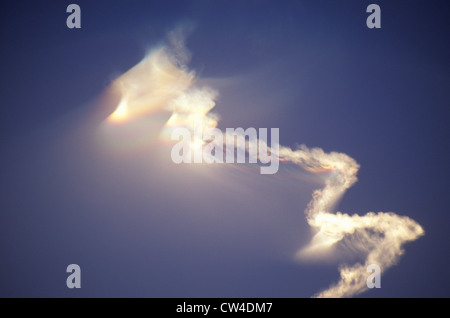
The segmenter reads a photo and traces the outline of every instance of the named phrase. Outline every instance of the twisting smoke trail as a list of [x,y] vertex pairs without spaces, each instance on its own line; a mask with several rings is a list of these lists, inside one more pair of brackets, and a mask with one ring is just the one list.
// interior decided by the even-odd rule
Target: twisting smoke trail
[[[410,218],[389,212],[368,213],[363,216],[346,214],[339,212],[333,213],[336,203],[357,180],[359,166],[355,160],[345,154],[336,152],[326,153],[320,148],[309,149],[304,145],[295,150],[279,146],[279,161],[292,162],[311,172],[331,171],[323,189],[316,190],[305,211],[307,222],[316,232],[309,245],[298,252],[299,257],[307,258],[320,253],[326,253],[337,243],[344,240],[365,253],[366,257],[364,264],[344,265],[340,267],[340,281],[315,296],[320,297],[350,297],[366,290],[367,266],[375,263],[384,271],[397,262],[402,253],[404,243],[415,240],[424,234],[422,227]],[[201,121],[204,129],[213,128],[217,126],[218,117],[209,111],[215,106],[217,92],[207,87],[197,87],[194,71],[188,71],[186,64],[189,55],[184,47],[184,40],[180,36],[171,38],[172,50],[164,46],[153,51],[140,63],[116,80],[113,84],[120,92],[122,97],[116,111],[106,120],[112,124],[116,122],[122,123],[158,110],[166,111],[172,113],[161,134],[161,138],[168,138],[173,127],[185,127],[193,130],[195,122]],[[202,145],[203,140],[199,140],[190,146]],[[359,243],[352,240],[353,235],[358,235]],[[258,144],[264,142],[257,139]]]
[[351,266],[345,265],[340,267],[340,274],[341,278],[339,282],[318,294],[317,297],[349,297],[361,293],[367,289],[366,280],[368,275],[366,269],[371,264],[377,264],[383,271],[394,264],[403,252],[402,246],[405,242],[412,241],[424,234],[422,227],[410,218],[390,213],[381,212],[377,213],[370,212],[363,216],[343,214],[339,212],[335,214],[331,213],[335,205],[349,187],[357,181],[356,174],[360,166],[351,158],[344,154],[334,152],[327,154],[321,149],[316,148],[311,150],[303,146],[295,152],[288,148],[280,148],[280,157],[295,163],[307,169],[318,169],[322,168],[333,169],[335,173],[327,180],[324,188],[314,192],[312,200],[305,211],[308,223],[318,231],[307,248],[300,251],[300,255],[307,255],[330,247],[347,236],[357,233],[366,241],[365,247],[368,253],[364,264],[358,264]]

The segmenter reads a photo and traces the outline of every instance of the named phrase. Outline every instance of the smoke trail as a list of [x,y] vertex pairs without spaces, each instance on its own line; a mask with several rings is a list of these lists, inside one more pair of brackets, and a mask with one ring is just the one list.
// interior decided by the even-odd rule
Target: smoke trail
[[334,206],[348,188],[354,184],[357,180],[356,176],[359,166],[353,159],[344,154],[332,152],[328,154],[317,148],[311,150],[303,146],[295,152],[288,148],[280,148],[280,157],[300,165],[306,169],[312,170],[322,168],[333,169],[335,173],[327,180],[323,189],[317,190],[313,193],[313,198],[305,211],[308,223],[318,231],[311,241],[310,245],[299,252],[301,257],[330,247],[339,241],[357,232],[365,243],[364,247],[368,253],[364,264],[356,264],[352,266],[344,265],[340,268],[340,281],[326,290],[316,295],[318,297],[349,297],[360,293],[366,290],[367,268],[370,264],[377,264],[384,271],[397,262],[403,251],[402,247],[404,243],[414,240],[424,234],[422,227],[409,218],[390,213],[381,212],[377,213],[370,212],[363,216],[343,214],[339,212],[335,214],[331,213]]
[[[408,217],[400,216],[390,212],[368,213],[362,216],[356,214],[350,215],[339,212],[333,213],[334,208],[338,201],[357,180],[359,166],[355,160],[345,154],[336,152],[326,153],[320,148],[309,149],[304,145],[295,150],[285,147],[279,147],[279,161],[291,162],[311,172],[331,171],[323,189],[316,190],[305,211],[307,222],[316,232],[309,245],[298,252],[298,257],[307,258],[319,253],[327,253],[336,243],[344,241],[367,254],[364,264],[344,265],[340,267],[340,281],[315,296],[320,297],[350,297],[366,290],[367,266],[371,264],[378,264],[383,271],[396,263],[403,252],[404,243],[415,240],[424,234],[422,227]],[[215,105],[217,92],[210,88],[197,86],[194,72],[188,71],[186,65],[189,55],[184,47],[184,38],[177,33],[169,38],[172,48],[162,47],[153,51],[140,63],[116,80],[112,85],[120,91],[122,98],[116,110],[106,119],[111,123],[123,123],[155,111],[165,111],[171,114],[161,134],[161,138],[169,138],[171,129],[177,127],[185,127],[193,130],[195,122],[201,121],[204,129],[213,128],[217,126],[218,117],[210,112]],[[265,149],[271,149],[261,140],[252,142],[264,143]],[[359,242],[352,239],[357,233]],[[205,141],[200,140],[200,146]]]

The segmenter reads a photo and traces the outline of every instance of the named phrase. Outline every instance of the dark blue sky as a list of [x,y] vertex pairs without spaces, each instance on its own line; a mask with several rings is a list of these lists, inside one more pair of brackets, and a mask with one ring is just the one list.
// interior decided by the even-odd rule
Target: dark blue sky
[[[182,166],[160,171],[155,159],[143,154],[106,159],[91,136],[97,120],[115,108],[114,101],[104,104],[101,112],[96,100],[112,80],[139,62],[150,48],[162,42],[168,32],[183,24],[194,27],[186,42],[192,56],[189,66],[221,93],[215,111],[220,114],[220,127],[280,127],[280,144],[288,146],[299,144],[347,153],[361,165],[357,182],[346,194],[338,208],[342,212],[364,214],[369,211],[390,211],[411,217],[424,227],[426,235],[405,246],[405,253],[397,264],[382,276],[382,289],[369,291],[360,297],[450,297],[449,250],[449,163],[450,46],[448,39],[450,6],[444,1],[350,1],[3,1],[0,20],[1,101],[0,134],[2,142],[0,216],[0,297],[108,296],[179,297],[309,297],[339,279],[336,263],[299,264],[290,258],[291,253],[309,241],[309,230],[302,213],[317,185],[235,174],[226,174],[222,171],[199,175]],[[69,291],[65,284],[65,267],[74,262],[82,267],[82,289]],[[73,2],[81,6],[82,29],[66,28],[66,6]],[[366,6],[374,2],[381,6],[382,29],[366,28]],[[142,172],[144,160],[150,161],[148,171]]]

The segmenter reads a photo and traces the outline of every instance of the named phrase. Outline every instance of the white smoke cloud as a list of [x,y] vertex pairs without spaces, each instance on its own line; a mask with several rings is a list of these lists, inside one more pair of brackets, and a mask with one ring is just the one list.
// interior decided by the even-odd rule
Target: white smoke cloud
[[[316,232],[309,245],[298,251],[296,256],[302,259],[311,258],[318,254],[329,253],[338,242],[343,242],[364,253],[366,257],[363,264],[343,265],[339,268],[341,280],[315,296],[320,297],[351,297],[366,290],[367,266],[371,264],[378,264],[383,272],[396,263],[403,252],[403,246],[406,242],[413,241],[425,233],[422,227],[410,218],[389,212],[368,213],[362,216],[357,214],[351,215],[339,212],[333,213],[335,206],[348,188],[357,182],[358,163],[346,154],[334,152],[326,153],[320,148],[309,148],[302,146],[295,150],[279,146],[279,161],[293,163],[310,172],[330,172],[323,188],[315,191],[305,211],[307,222]],[[106,120],[111,124],[116,122],[127,123],[134,119],[159,111],[171,113],[161,134],[161,139],[170,136],[170,129],[174,127],[185,127],[193,130],[194,122],[202,121],[205,129],[217,126],[218,116],[210,112],[214,107],[218,92],[208,87],[198,87],[194,72],[187,70],[186,63],[190,56],[184,46],[183,32],[179,30],[170,34],[169,41],[171,47],[161,47],[153,51],[141,62],[114,82],[113,86],[119,90],[122,97],[116,111]]]

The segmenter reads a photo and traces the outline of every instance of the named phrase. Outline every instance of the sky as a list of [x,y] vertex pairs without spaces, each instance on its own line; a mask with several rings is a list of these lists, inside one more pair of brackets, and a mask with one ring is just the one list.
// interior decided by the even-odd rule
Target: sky
[[[4,1],[0,13],[1,112],[0,201],[0,297],[281,297],[298,298],[316,296],[340,281],[340,268],[365,263],[368,253],[378,248],[387,232],[375,237],[369,230],[351,233],[319,255],[298,258],[299,251],[308,246],[316,232],[311,225],[318,213],[358,215],[383,211],[415,221],[424,232],[403,244],[381,275],[381,287],[345,296],[366,297],[450,297],[449,250],[449,156],[450,48],[448,41],[450,6],[444,1],[205,1],[38,1]],[[357,179],[330,204],[330,211],[307,211],[314,192],[326,188],[334,170],[308,172],[285,148],[279,171],[272,175],[261,175],[258,164],[174,164],[170,156],[172,144],[160,137],[170,118],[180,110],[168,107],[167,82],[190,85],[189,75],[196,79],[192,86],[214,102],[213,117],[217,128],[279,128],[279,144],[294,150],[301,144],[324,151],[315,157],[307,151],[294,152],[305,162],[327,160],[333,151],[346,155],[338,158],[351,163],[336,172],[343,179],[358,164]],[[158,106],[140,118],[117,124],[107,121],[127,95]],[[73,2],[81,7],[81,29],[68,29],[66,7]],[[368,29],[366,7],[373,2],[381,7],[381,29]],[[66,285],[68,264],[78,264],[81,269],[81,289],[69,289]],[[143,60],[171,75],[167,78],[133,76],[149,70],[137,63]],[[162,47],[162,62],[155,58]],[[181,96],[192,96],[188,88]]]

